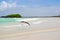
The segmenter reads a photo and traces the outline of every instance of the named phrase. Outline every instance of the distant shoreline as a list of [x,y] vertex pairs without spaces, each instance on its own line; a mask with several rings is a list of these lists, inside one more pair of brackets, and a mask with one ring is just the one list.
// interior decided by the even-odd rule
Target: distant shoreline
[[[28,16],[23,16],[22,18],[48,18],[49,17],[50,18],[50,17],[60,17],[60,16],[30,16],[28,17]],[[0,18],[16,18],[16,17],[5,17],[5,16],[0,16]],[[21,18],[21,17],[17,17],[17,18]]]
[[21,18],[47,18],[56,17],[60,17],[60,16],[32,16],[28,17],[26,16]]

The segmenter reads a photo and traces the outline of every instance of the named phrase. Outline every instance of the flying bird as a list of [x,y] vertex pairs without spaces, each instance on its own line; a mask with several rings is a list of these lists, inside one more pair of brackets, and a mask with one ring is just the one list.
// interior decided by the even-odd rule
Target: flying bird
[[25,21],[21,21],[21,23],[25,23],[29,25],[30,27],[30,24],[29,23]]

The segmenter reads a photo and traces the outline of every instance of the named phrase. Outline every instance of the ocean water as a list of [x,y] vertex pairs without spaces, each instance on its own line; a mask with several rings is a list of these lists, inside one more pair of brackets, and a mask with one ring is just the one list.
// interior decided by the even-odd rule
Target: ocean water
[[14,18],[0,18],[0,24],[3,24],[12,22],[16,22],[16,19]]
[[0,18],[0,24],[4,24],[14,22],[22,21],[29,20],[34,20],[38,18]]
[[[14,23],[15,22],[24,21],[28,20],[27,21],[32,22],[36,20],[37,19],[38,20],[42,20],[47,19],[45,20],[50,19],[58,19],[56,18],[0,18],[0,24],[4,24],[13,22]],[[29,21],[29,20],[30,20],[31,21]]]

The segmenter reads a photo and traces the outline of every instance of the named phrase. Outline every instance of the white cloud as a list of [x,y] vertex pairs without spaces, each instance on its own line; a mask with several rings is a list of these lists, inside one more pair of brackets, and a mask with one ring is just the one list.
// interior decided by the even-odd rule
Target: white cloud
[[16,7],[16,3],[15,2],[13,3],[8,3],[4,1],[3,0],[0,4],[0,10],[4,10],[8,8]]
[[6,9],[7,8],[7,4],[4,0],[3,2],[1,2],[0,6],[0,10]]
[[8,4],[8,6],[9,8],[16,7],[16,3],[10,3],[12,4]]

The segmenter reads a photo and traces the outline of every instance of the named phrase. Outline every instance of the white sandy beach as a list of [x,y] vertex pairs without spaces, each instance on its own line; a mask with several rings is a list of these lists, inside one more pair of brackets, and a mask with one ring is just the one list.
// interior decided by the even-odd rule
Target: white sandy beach
[[28,21],[30,24],[30,26],[26,25],[28,24],[23,24],[23,27],[21,24],[17,23],[16,23],[5,25],[2,26],[1,24],[0,28],[1,26],[0,31],[0,40],[60,40],[60,18],[38,18],[38,20]]

